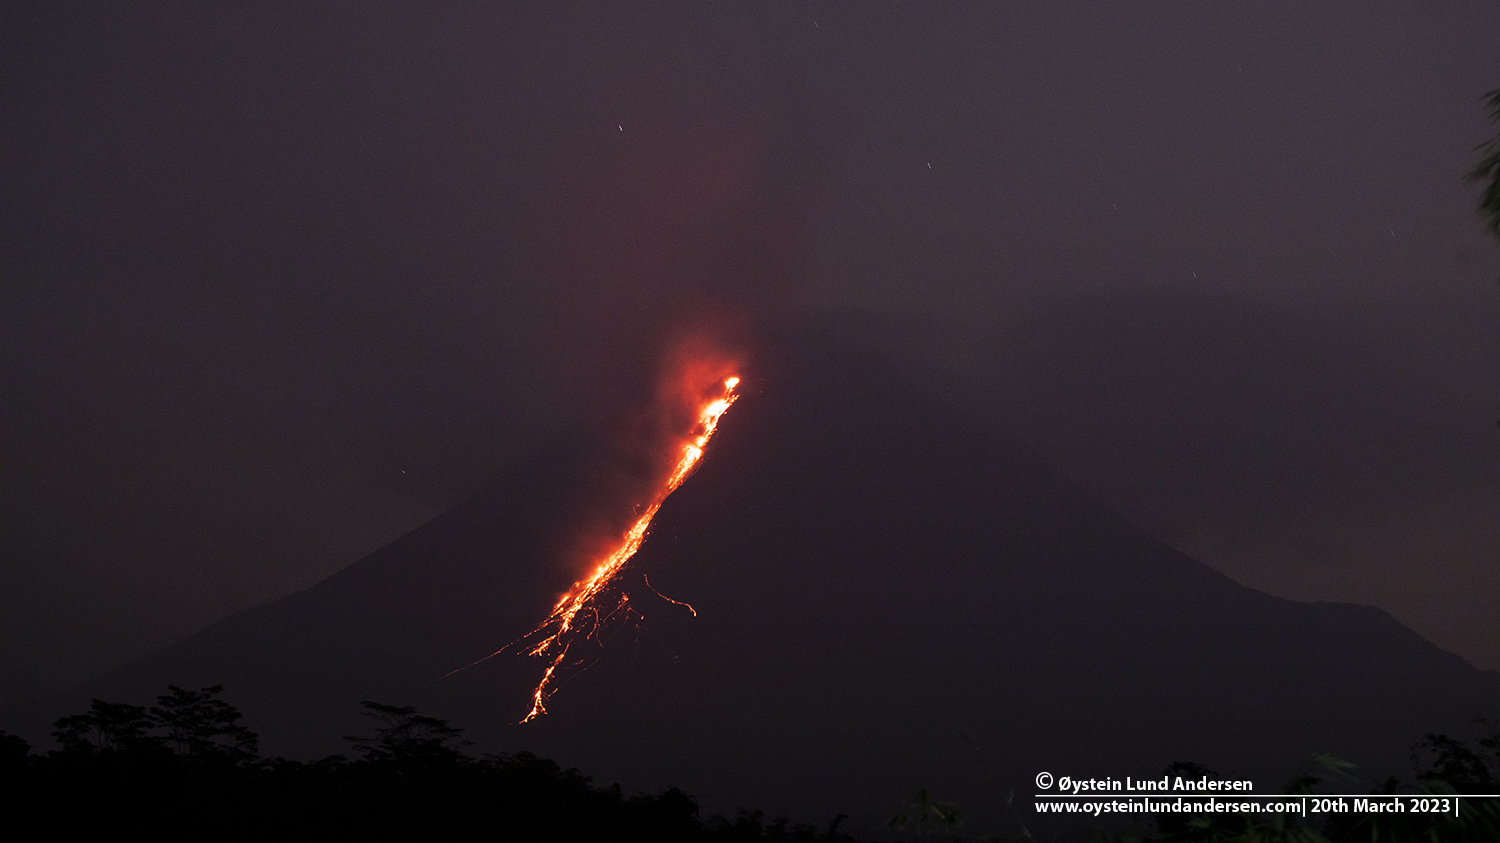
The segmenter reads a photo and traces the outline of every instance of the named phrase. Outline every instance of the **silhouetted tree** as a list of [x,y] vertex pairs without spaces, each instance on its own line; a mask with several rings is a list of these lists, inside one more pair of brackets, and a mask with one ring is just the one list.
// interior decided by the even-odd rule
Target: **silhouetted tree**
[[[1494,238],[1500,242],[1500,132],[1495,137],[1476,147],[1476,151],[1480,156],[1480,162],[1466,177],[1467,182],[1484,184],[1479,203],[1479,212]],[[1489,106],[1491,120],[1500,126],[1500,88],[1487,93],[1484,98]]]
[[0,786],[12,791],[17,780],[26,773],[31,760],[31,745],[19,736],[0,729]]
[[830,826],[830,836],[820,838],[815,827],[803,824],[793,824],[788,817],[778,817],[766,824],[763,811],[741,809],[733,822],[722,817],[714,816],[708,826],[713,833],[713,839],[727,841],[783,841],[799,843],[835,839],[837,821]]
[[[1494,138],[1480,145],[1476,150],[1480,155],[1480,163],[1466,176],[1470,183],[1481,183],[1485,185],[1480,198],[1479,211],[1495,239],[1500,240],[1500,133]],[[1489,106],[1491,120],[1500,126],[1500,88],[1486,94],[1485,99]]]
[[10,767],[20,763],[24,763],[30,754],[31,747],[29,743],[19,736],[0,729],[0,766]]
[[1494,793],[1500,790],[1500,722],[1481,722],[1488,732],[1472,744],[1443,734],[1430,733],[1412,749],[1413,764],[1419,782],[1441,781],[1459,793]]
[[385,725],[377,728],[375,738],[346,736],[345,740],[349,741],[366,762],[410,769],[427,769],[457,766],[472,760],[460,750],[471,742],[462,739],[462,730],[449,725],[448,721],[417,714],[414,706],[394,706],[366,700],[362,704],[365,716]]
[[144,707],[121,703],[109,703],[96,698],[91,701],[90,709],[87,713],[60,718],[55,722],[53,734],[63,754],[89,754],[151,750],[162,749],[161,739],[149,734],[155,723]]
[[215,759],[238,763],[248,763],[255,760],[258,750],[258,736],[251,730],[238,722],[243,717],[238,709],[216,697],[223,689],[222,685],[206,687],[196,691],[188,691],[169,684],[169,693],[158,697],[158,705],[151,708],[151,713],[156,725],[166,732],[165,739],[178,754],[202,760]]
[[919,835],[930,833],[955,833],[961,828],[963,820],[961,812],[954,804],[933,800],[924,788],[916,791],[912,799],[887,821],[887,826],[894,829],[912,831]]
[[[1156,833],[1143,835],[1129,832],[1096,833],[1093,839],[1113,843],[1252,843],[1256,841],[1283,843],[1355,843],[1492,843],[1500,838],[1500,802],[1471,800],[1461,803],[1456,819],[1452,814],[1412,812],[1378,813],[1331,812],[1316,818],[1277,813],[1191,815],[1155,814]],[[1372,794],[1412,797],[1453,797],[1456,789],[1438,776],[1456,776],[1471,786],[1483,787],[1492,763],[1486,754],[1495,754],[1500,740],[1492,726],[1490,734],[1473,746],[1446,736],[1430,734],[1412,750],[1421,784],[1413,788],[1392,777]],[[1330,782],[1346,794],[1354,782],[1353,765],[1328,755],[1314,755],[1281,789],[1287,795],[1313,795]],[[1200,765],[1180,761],[1167,768],[1167,774],[1195,777],[1215,774]]]
[[0,792],[35,815],[63,819],[75,835],[116,835],[125,830],[231,839],[295,837],[448,839],[484,836],[513,841],[651,843],[752,840],[773,843],[853,843],[833,822],[826,834],[780,817],[768,824],[760,812],[743,812],[736,821],[702,821],[695,799],[677,789],[625,798],[618,784],[602,789],[581,773],[527,753],[472,758],[463,752],[462,732],[444,720],[419,714],[414,707],[363,702],[363,714],[376,722],[374,737],[349,737],[360,758],[355,762],[336,755],[310,764],[278,758],[261,763],[200,763],[204,760],[253,759],[258,741],[240,722],[241,712],[219,699],[220,685],[189,691],[172,685],[150,712],[139,706],[93,700],[88,713],[58,719],[54,734],[63,748],[43,758],[32,757],[25,741],[0,731],[0,772],[15,767]]

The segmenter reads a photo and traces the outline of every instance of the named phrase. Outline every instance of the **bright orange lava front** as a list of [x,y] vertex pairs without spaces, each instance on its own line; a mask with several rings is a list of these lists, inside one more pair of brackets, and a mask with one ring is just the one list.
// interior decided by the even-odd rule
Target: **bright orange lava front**
[[534,656],[552,658],[533,694],[533,706],[522,722],[526,722],[546,712],[545,703],[551,692],[549,688],[557,670],[564,662],[577,635],[576,623],[581,612],[596,618],[601,616],[595,603],[597,597],[641,546],[645,539],[651,521],[667,497],[680,486],[698,465],[721,417],[737,399],[736,389],[741,378],[733,375],[722,380],[720,394],[708,400],[700,407],[691,437],[682,444],[677,462],[650,504],[622,538],[618,547],[599,563],[588,577],[575,583],[559,600],[549,615],[527,638],[549,632],[527,654]]

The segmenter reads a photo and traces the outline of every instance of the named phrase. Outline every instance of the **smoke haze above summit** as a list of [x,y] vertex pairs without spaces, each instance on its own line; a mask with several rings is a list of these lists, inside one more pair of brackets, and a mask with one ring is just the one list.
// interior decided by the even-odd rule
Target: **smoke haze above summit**
[[42,689],[112,665],[225,615],[310,584],[464,498],[566,416],[605,413],[647,395],[656,344],[679,325],[820,310],[862,312],[882,345],[959,381],[976,409],[1015,424],[1086,487],[1173,543],[1248,584],[1283,595],[1373,603],[1480,666],[1500,667],[1500,643],[1488,619],[1500,605],[1500,468],[1496,264],[1461,176],[1487,127],[1478,97],[1500,83],[1500,12],[1483,2],[1428,8],[1253,4],[1236,8],[818,4],[618,10],[608,5],[497,11],[340,5],[230,8],[164,3],[133,10],[88,5],[4,8],[0,234],[0,386],[4,389],[0,604],[4,687]]

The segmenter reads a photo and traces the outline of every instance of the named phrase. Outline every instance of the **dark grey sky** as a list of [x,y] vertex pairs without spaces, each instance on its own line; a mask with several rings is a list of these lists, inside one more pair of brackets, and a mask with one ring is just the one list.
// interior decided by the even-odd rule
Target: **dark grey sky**
[[1479,666],[1500,669],[1500,260],[1474,214],[1473,147],[1490,134],[1480,96],[1500,83],[1500,6],[1471,4],[793,4],[511,9],[352,4],[7,5],[0,9],[0,479],[0,687],[7,698],[76,680],[229,614],[313,583],[472,493],[566,413],[601,413],[634,399],[635,371],[669,327],[703,317],[821,310],[861,312],[894,353],[926,361],[964,388],[963,402],[1016,424],[1080,483],[1179,547],[1247,584],[1289,597],[1373,603]]

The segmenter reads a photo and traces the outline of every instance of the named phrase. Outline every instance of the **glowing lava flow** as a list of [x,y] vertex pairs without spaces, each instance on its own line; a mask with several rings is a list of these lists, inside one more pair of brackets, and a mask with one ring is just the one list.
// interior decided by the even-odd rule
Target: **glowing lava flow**
[[534,692],[532,711],[520,722],[526,722],[546,712],[545,703],[554,674],[566,659],[579,614],[587,609],[596,619],[600,613],[591,604],[644,542],[651,521],[667,497],[681,485],[699,463],[720,419],[737,398],[735,391],[740,381],[739,377],[729,377],[722,381],[722,396],[709,401],[700,408],[693,437],[681,446],[681,453],[673,470],[650,504],[625,534],[620,544],[586,579],[578,581],[557,603],[549,615],[531,634],[537,636],[552,627],[552,632],[527,652],[533,656],[553,656]]

